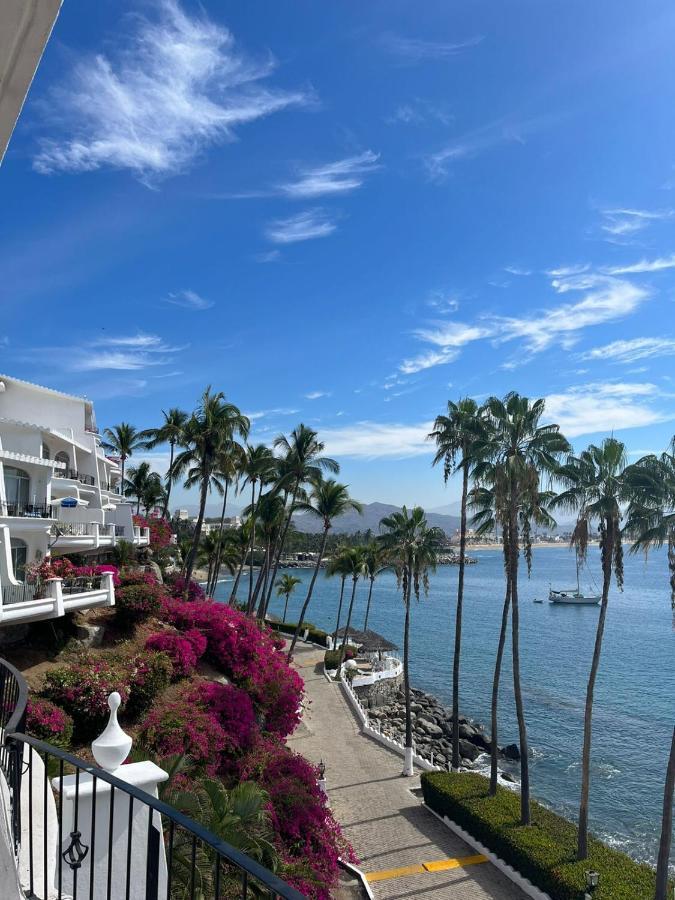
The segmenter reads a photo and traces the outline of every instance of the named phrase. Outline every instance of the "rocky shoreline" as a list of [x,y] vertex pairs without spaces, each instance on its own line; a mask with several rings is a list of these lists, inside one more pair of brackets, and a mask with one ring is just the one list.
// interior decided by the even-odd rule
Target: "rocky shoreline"
[[[441,704],[434,696],[415,688],[411,688],[411,714],[413,726],[413,739],[417,753],[430,760],[433,752],[434,764],[445,767],[451,763],[452,755],[453,722],[451,710]],[[490,753],[490,741],[482,725],[460,714],[459,721],[459,744],[462,767],[475,768],[481,755]],[[400,741],[405,731],[405,702],[402,688],[389,703],[367,710],[371,719],[378,721],[383,734]],[[504,760],[517,761],[520,757],[518,745],[511,744],[499,749],[500,758]],[[508,772],[501,775],[507,780],[514,780]]]

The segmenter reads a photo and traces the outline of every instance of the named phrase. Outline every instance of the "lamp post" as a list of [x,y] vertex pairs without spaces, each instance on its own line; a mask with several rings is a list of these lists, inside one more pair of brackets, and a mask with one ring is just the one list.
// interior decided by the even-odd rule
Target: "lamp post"
[[327,789],[325,776],[326,768],[325,764],[322,758],[317,767],[319,777],[317,781],[319,787],[323,794],[327,796]]
[[584,895],[584,900],[592,900],[593,895],[599,883],[599,873],[595,871],[586,871],[586,892]]

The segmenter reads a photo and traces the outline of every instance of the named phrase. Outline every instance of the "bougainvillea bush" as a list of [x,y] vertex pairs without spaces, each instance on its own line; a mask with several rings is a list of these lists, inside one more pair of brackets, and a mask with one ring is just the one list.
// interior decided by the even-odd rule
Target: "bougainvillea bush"
[[150,537],[149,544],[151,549],[163,548],[170,545],[173,533],[170,523],[165,519],[160,516],[152,515],[147,518],[140,515],[133,515],[133,524],[143,528],[148,527],[150,530]]
[[241,612],[223,604],[210,601],[188,602],[173,599],[164,602],[163,609],[164,618],[181,631],[196,628],[204,634],[207,640],[206,658],[237,685],[247,691],[263,721],[263,730],[285,737],[295,729],[301,717],[301,706],[304,686],[301,678],[287,663],[278,639],[268,632],[260,629],[255,621]]
[[207,644],[207,639],[198,629],[192,629],[181,635],[177,632],[164,631],[151,634],[146,640],[145,649],[150,651],[166,653],[172,662],[174,680],[187,677],[194,671],[198,661],[204,654]]
[[29,735],[66,750],[70,748],[73,732],[73,720],[71,716],[58,706],[46,699],[35,696],[31,696],[28,701],[26,715],[26,731]]
[[[185,591],[186,583],[186,579],[179,574],[167,575],[166,583],[171,595],[181,600]],[[204,600],[206,597],[205,591],[199,583],[191,579],[188,585],[187,600],[191,602]]]
[[134,625],[158,613],[160,609],[162,601],[166,595],[164,587],[156,583],[135,583],[127,584],[123,582],[123,586],[116,590],[115,597],[115,620],[123,628],[130,628]]

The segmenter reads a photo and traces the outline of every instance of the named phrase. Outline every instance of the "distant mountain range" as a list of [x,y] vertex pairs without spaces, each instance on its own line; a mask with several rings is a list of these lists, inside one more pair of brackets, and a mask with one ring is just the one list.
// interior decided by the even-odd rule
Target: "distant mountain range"
[[[369,530],[378,534],[381,519],[395,512],[400,511],[401,507],[375,502],[363,505],[363,513],[351,512],[335,519],[331,530],[335,533],[345,534]],[[459,525],[459,517],[455,515],[446,515],[441,513],[428,511],[426,517],[429,525],[443,529],[448,536],[452,536]],[[293,523],[299,532],[308,533],[316,533],[322,530],[321,519],[305,514],[298,514],[294,516]]]

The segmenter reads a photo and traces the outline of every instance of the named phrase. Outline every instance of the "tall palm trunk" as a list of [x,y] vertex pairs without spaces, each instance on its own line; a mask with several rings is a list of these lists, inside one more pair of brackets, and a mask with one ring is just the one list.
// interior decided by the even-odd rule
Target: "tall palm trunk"
[[584,860],[588,856],[588,829],[591,751],[592,737],[592,716],[595,684],[600,661],[611,579],[615,536],[613,522],[607,522],[604,529],[605,533],[601,549],[603,576],[603,584],[601,606],[597,627],[592,663],[586,693],[582,758],[581,789],[578,832],[578,860]]
[[468,480],[469,473],[466,461],[466,450],[464,450],[464,459],[461,507],[460,534],[460,553],[457,596],[454,649],[453,664],[453,713],[452,768],[457,771],[460,766],[459,737],[459,687],[461,648],[461,641],[466,545]]
[[290,662],[295,645],[300,634],[305,615],[309,606],[315,584],[324,554],[330,524],[324,526],[324,530],[319,553],[306,598],[303,604],[300,615],[287,656],[288,661]]
[[195,532],[192,546],[189,553],[186,565],[185,584],[183,599],[187,601],[190,580],[191,580],[199,545],[204,517],[208,491],[208,486],[209,480],[205,471],[203,472],[200,493],[200,503],[198,517],[195,527]]
[[272,561],[277,559],[277,552],[281,538],[280,532],[276,532],[272,546],[270,560],[270,565],[267,576],[267,579],[264,587],[266,600],[266,609],[268,609],[270,604],[276,575],[276,570]]
[[333,636],[333,649],[336,649],[337,645],[337,633],[339,629],[343,600],[344,590],[346,579],[346,575],[341,575],[341,585],[338,610],[335,630]]
[[340,669],[343,662],[346,648],[346,643],[348,639],[348,634],[351,622],[352,615],[358,579],[358,575],[352,577],[353,582],[350,601],[348,609],[348,615],[343,638],[341,645],[340,653],[337,668],[339,674]]
[[656,876],[656,889],[655,900],[667,900],[669,859],[672,836],[673,816],[673,804],[675,789],[675,729],[674,727],[669,759],[668,763],[664,793],[662,826],[657,863]]
[[291,503],[278,546],[269,592],[268,601],[269,602],[274,583],[276,578],[287,535],[291,521],[294,507],[300,485],[299,481],[296,481],[291,496]]
[[175,441],[170,441],[170,460],[167,481],[167,487],[165,495],[165,500],[162,512],[162,516],[165,520],[168,514],[171,490],[173,479],[170,473],[173,467],[175,451]]
[[243,556],[238,568],[233,587],[228,603],[232,607],[236,600],[239,583],[245,567],[246,559],[246,554],[244,551]]
[[252,480],[252,487],[251,513],[252,521],[249,567],[249,576],[248,601],[247,614],[251,615],[253,611],[253,582],[254,550],[255,544],[256,522],[255,487],[255,480]]
[[375,577],[370,575],[370,582],[367,602],[367,606],[365,615],[364,624],[363,630],[366,631],[367,629],[369,614],[374,583]]
[[521,825],[530,825],[529,753],[520,675],[518,581],[518,555],[519,551],[517,525],[517,511],[512,503],[510,519],[509,564],[512,612],[512,659],[514,692],[518,726],[521,759],[520,763],[521,785]]
[[264,560],[260,570],[253,597],[254,607],[260,595],[257,617],[263,621],[266,612],[265,593],[264,586],[266,582],[270,562],[269,558],[270,554],[270,538],[268,537],[266,541]]
[[491,703],[491,761],[489,795],[496,796],[498,780],[498,701],[501,671],[506,639],[511,600],[510,582],[507,578],[507,584],[502,616],[500,633],[493,680]]
[[412,583],[411,585],[412,574],[408,573],[405,601],[403,664],[405,708],[405,759],[403,776],[413,776],[413,762],[412,731],[410,689],[409,668],[409,641]]
[[220,521],[218,540],[216,550],[216,561],[213,572],[212,583],[208,586],[207,593],[211,595],[215,592],[219,575],[222,556],[224,520],[226,513],[226,508],[228,493],[229,482],[225,479],[225,486]]
[[290,596],[289,592],[285,592],[285,596],[284,609],[282,621],[284,624],[286,621],[287,609],[289,601]]

